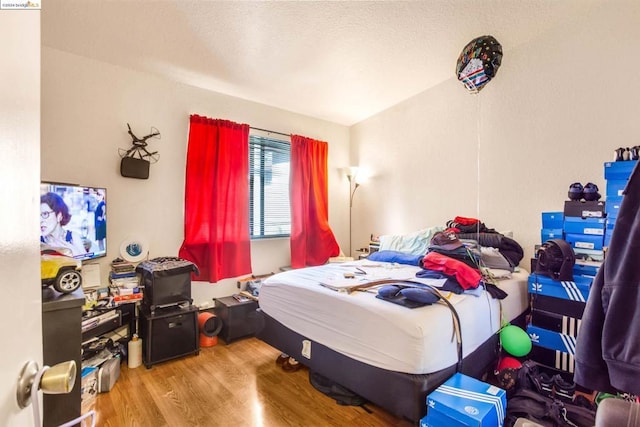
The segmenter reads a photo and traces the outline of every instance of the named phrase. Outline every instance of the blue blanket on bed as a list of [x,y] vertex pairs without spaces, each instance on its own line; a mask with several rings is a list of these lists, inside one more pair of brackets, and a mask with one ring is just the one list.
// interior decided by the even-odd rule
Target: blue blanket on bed
[[409,254],[404,252],[388,250],[382,250],[371,253],[366,259],[372,261],[389,262],[417,266],[421,267],[424,255],[417,255]]

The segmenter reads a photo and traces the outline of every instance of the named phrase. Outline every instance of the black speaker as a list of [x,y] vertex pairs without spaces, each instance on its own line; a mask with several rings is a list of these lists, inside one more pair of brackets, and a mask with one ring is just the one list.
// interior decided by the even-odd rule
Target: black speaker
[[143,361],[147,368],[156,363],[192,354],[199,354],[198,308],[190,305],[186,308],[174,307],[163,309],[157,309],[153,315],[145,305],[140,305],[139,331],[142,339]]
[[146,160],[132,157],[124,157],[121,159],[120,172],[123,177],[128,177],[140,179],[149,179],[149,174],[150,162]]

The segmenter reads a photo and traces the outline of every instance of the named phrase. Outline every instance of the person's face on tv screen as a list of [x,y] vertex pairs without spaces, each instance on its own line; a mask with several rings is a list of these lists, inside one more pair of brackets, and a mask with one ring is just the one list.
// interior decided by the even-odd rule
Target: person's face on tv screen
[[50,235],[55,229],[58,224],[58,220],[57,215],[46,203],[42,203],[41,206],[40,224],[41,230],[41,235],[46,236]]

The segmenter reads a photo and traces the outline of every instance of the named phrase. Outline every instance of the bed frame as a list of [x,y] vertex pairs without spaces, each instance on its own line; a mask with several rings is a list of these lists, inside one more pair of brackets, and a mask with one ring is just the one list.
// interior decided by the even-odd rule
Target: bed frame
[[[426,396],[456,372],[455,364],[445,369],[429,374],[416,375],[386,370],[354,360],[293,331],[258,309],[258,328],[257,337],[278,350],[289,355],[310,369],[336,382],[395,415],[417,423],[426,413]],[[464,359],[461,372],[478,379],[495,366],[499,351],[499,340],[497,334],[493,336]],[[302,350],[304,340],[311,341],[311,358],[303,357]],[[519,324],[524,313],[512,324]]]

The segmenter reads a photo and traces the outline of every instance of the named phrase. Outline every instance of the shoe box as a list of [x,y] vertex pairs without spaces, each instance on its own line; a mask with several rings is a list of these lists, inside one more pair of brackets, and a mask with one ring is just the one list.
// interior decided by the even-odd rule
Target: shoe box
[[593,261],[587,261],[577,260],[573,268],[574,276],[585,276],[593,279],[597,274],[602,264],[601,262]]
[[[546,276],[531,274],[528,281],[528,288],[531,300],[531,313],[527,327],[527,332],[532,342],[532,350],[528,357],[541,364],[572,373],[575,367],[574,356],[580,324],[589,294],[590,287],[594,277],[578,275],[574,267],[574,281],[556,281]],[[590,273],[595,273],[597,266],[594,262],[577,267],[582,271]]]
[[565,233],[565,241],[570,244],[572,248],[576,249],[599,250],[603,250],[604,238],[604,229],[602,235],[580,234],[569,233]]
[[563,239],[563,226],[564,216],[563,212],[542,212],[542,220],[541,239],[541,243],[554,239]]
[[595,201],[573,200],[568,200],[564,202],[564,217],[602,218],[605,217],[605,201]]
[[617,218],[621,203],[623,199],[623,196],[607,196],[607,204],[605,209],[607,216],[607,225],[612,225],[615,223],[615,219]]
[[609,202],[611,197],[621,197],[624,195],[624,191],[629,180],[607,180],[606,185],[606,192],[607,202]]
[[539,294],[553,297],[561,299],[577,301],[584,303],[587,301],[591,284],[593,279],[585,276],[574,276],[574,281],[557,281],[547,276],[536,274],[530,274],[528,280],[528,292],[531,294]]
[[531,326],[542,328],[549,331],[566,335],[577,337],[581,322],[581,318],[572,317],[562,314],[547,311],[537,308],[533,308],[531,312],[530,321]]
[[575,355],[577,337],[552,331],[533,325],[529,325],[527,328],[527,333],[531,340],[533,345],[563,352],[571,355]]
[[545,228],[541,229],[541,243],[543,243],[549,240],[556,239],[563,239],[564,237],[563,230],[562,228],[556,229],[543,229]]
[[562,229],[564,220],[564,212],[542,212],[542,229]]
[[437,427],[441,426],[456,427],[472,426],[483,427],[503,426],[506,413],[506,391],[500,388],[460,373],[456,373],[427,396],[427,414],[420,422],[420,427]]
[[604,174],[606,182],[606,199],[607,205],[605,209],[607,220],[607,225],[605,231],[604,242],[604,246],[608,246],[610,242],[613,229],[623,198],[627,183],[638,161],[619,161],[617,162],[608,162],[604,164]]
[[567,234],[573,234],[595,236],[604,236],[606,225],[606,218],[594,218],[572,217],[565,217],[563,224],[563,231]]
[[628,180],[638,161],[620,161],[618,162],[608,162],[604,163],[604,176],[605,180]]
[[564,352],[534,345],[528,356],[530,359],[542,365],[560,370],[561,371],[573,374],[575,369],[575,359],[574,355]]

